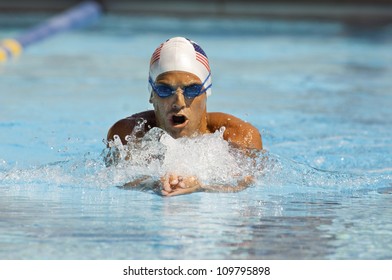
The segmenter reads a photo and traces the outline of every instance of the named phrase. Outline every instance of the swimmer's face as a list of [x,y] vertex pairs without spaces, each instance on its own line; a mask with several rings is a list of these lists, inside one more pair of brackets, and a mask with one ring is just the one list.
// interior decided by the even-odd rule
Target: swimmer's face
[[150,100],[154,107],[157,123],[158,126],[170,134],[174,138],[184,137],[185,136],[190,137],[199,134],[207,133],[206,92],[194,98],[187,98],[184,96],[182,88],[186,86],[203,83],[196,75],[187,72],[179,71],[171,71],[162,74],[157,77],[155,83],[157,85],[166,85],[176,90],[174,94],[168,97],[162,98],[158,96],[155,92],[152,92]]

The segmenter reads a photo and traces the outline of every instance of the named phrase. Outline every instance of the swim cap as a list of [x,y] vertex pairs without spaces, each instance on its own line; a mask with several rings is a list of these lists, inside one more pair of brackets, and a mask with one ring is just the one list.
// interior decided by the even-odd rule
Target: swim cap
[[[155,81],[160,74],[170,71],[185,71],[196,75],[204,84],[204,88],[209,87],[206,92],[208,97],[211,93],[211,77],[210,73],[211,73],[207,56],[201,47],[196,43],[188,39],[181,37],[175,37],[168,40],[160,45],[154,52],[151,58],[149,74],[151,79]],[[149,85],[149,90],[151,93],[151,85]]]

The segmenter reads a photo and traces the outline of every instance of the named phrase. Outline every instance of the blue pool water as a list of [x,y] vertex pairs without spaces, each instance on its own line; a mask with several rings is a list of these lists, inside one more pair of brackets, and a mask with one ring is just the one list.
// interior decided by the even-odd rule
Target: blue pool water
[[[138,18],[106,16],[100,23],[86,30],[63,34],[30,47],[20,58],[0,66],[0,259],[392,259],[392,51],[392,25],[371,30],[330,22],[299,22],[211,19]],[[150,55],[159,43],[172,36],[186,36],[200,43],[208,54],[213,72],[213,94],[208,100],[208,110],[229,112],[252,123],[262,132],[266,153],[259,155],[254,166],[229,149],[218,133],[197,139],[159,142],[154,134],[145,139],[145,149],[138,153],[136,162],[122,162],[116,167],[105,167],[103,159],[107,129],[117,120],[133,113],[148,109],[147,74]],[[239,193],[197,193],[166,199],[151,192],[123,190],[117,187],[133,178],[143,175],[160,176],[167,170],[176,168],[194,173],[206,181],[230,182],[233,173],[252,173],[256,179],[255,185]],[[5,14],[1,19],[0,38],[12,37],[45,17],[25,16],[22,22]],[[155,153],[164,156],[165,162],[144,160]]]

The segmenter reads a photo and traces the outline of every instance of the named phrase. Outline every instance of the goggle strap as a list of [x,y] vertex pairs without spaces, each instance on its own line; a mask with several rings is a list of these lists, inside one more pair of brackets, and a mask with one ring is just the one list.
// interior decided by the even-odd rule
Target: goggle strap
[[206,78],[202,84],[203,87],[204,85],[207,81],[211,75],[211,72],[209,72],[209,74]]
[[211,88],[212,84],[211,83],[208,87],[204,88],[205,89],[201,91],[199,95],[205,92],[210,88]]

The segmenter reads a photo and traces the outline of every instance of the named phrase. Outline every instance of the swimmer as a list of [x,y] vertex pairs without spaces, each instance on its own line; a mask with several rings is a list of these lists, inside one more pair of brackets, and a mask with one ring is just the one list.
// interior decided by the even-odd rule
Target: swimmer
[[[249,123],[227,113],[215,112],[207,112],[207,98],[211,93],[211,73],[207,56],[201,47],[191,40],[181,37],[175,37],[161,44],[151,56],[148,83],[150,95],[149,101],[153,106],[154,110],[144,111],[118,121],[108,130],[107,141],[112,141],[117,134],[124,145],[127,143],[126,136],[130,135],[137,124],[142,119],[145,123],[144,130],[137,134],[137,137],[143,137],[146,132],[155,127],[159,127],[175,139],[182,137],[193,137],[203,134],[212,133],[224,127],[223,138],[232,146],[250,154],[256,150],[262,150],[262,140],[258,129]],[[197,191],[218,190],[218,187],[202,185],[195,176],[184,177],[179,174],[168,174],[160,179],[160,191],[163,196],[171,196],[191,193]],[[237,186],[219,186],[219,190],[236,191],[242,190],[252,183],[251,176],[241,179]],[[141,183],[139,181],[126,184],[131,187]]]

